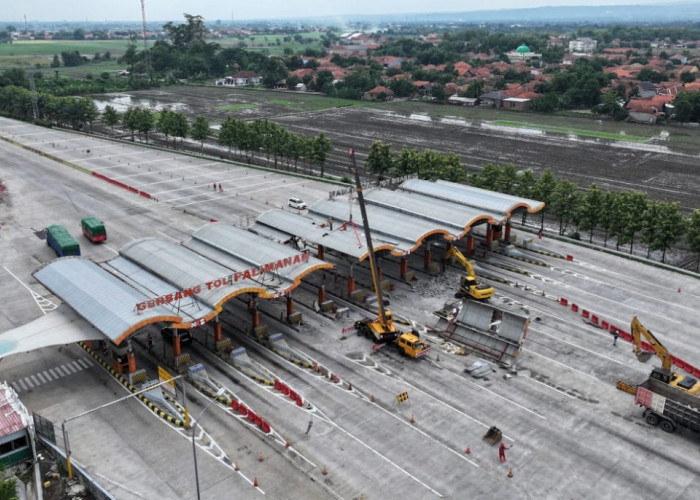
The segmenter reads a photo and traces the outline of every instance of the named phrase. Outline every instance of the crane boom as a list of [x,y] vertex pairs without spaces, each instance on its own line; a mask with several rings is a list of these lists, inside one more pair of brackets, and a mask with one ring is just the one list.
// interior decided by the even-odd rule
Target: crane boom
[[350,154],[352,161],[351,171],[354,175],[356,187],[356,191],[360,208],[361,214],[369,256],[371,272],[374,289],[377,298],[378,316],[382,324],[386,324],[387,320],[383,304],[383,300],[379,288],[376,258],[374,253],[370,230],[364,200],[362,187],[358,169],[357,169],[354,150],[350,149]]

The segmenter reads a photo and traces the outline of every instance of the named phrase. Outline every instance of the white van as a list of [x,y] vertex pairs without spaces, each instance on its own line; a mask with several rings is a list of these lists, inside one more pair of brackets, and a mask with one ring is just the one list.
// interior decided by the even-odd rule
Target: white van
[[293,208],[294,209],[302,210],[307,209],[307,207],[306,203],[302,200],[301,199],[292,197],[293,198],[289,198],[288,203],[289,207]]

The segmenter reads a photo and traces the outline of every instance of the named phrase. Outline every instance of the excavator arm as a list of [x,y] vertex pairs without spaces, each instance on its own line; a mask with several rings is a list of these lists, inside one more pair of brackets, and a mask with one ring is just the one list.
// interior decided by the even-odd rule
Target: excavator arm
[[672,365],[671,357],[668,351],[652,333],[643,326],[636,316],[631,320],[631,328],[634,344],[634,353],[640,361],[645,361],[649,358],[649,354],[641,349],[641,335],[647,340],[654,350],[656,354],[661,360],[663,370],[670,372]]
[[494,288],[477,280],[476,274],[472,264],[454,245],[450,245],[444,256],[445,260],[452,258],[456,259],[464,268],[466,273],[462,280],[461,287],[462,291],[471,297],[478,300],[483,300],[488,299],[493,296],[495,292]]
[[468,277],[475,278],[476,274],[473,266],[469,260],[458,250],[456,246],[450,245],[445,255],[445,259],[455,258],[464,268],[467,273]]

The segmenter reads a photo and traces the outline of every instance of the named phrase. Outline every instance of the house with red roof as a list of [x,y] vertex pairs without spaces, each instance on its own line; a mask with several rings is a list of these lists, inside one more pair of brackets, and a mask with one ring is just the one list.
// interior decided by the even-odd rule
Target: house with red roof
[[631,99],[626,106],[629,116],[629,120],[641,123],[655,124],[660,115],[661,117],[669,111],[668,105],[672,105],[675,95],[658,95],[651,98],[645,98]]
[[391,101],[394,96],[394,92],[390,89],[386,87],[382,86],[377,86],[367,92],[363,95],[363,100],[380,101]]

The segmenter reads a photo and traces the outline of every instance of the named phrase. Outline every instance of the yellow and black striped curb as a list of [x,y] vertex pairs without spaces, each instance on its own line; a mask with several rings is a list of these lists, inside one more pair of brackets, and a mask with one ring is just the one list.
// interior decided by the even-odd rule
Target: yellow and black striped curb
[[[137,393],[139,389],[135,387],[122,375],[112,368],[112,366],[108,363],[88,346],[85,342],[79,342],[77,343],[101,365],[118,381],[133,393]],[[140,399],[147,407],[157,415],[172,424],[181,427],[185,426],[185,421],[172,416],[162,410],[142,394],[138,394],[136,397]]]
[[281,352],[281,350],[271,347],[271,350],[295,365],[305,368],[313,368],[313,364],[301,360],[295,357],[289,353]]
[[550,257],[566,260],[566,256],[559,254],[543,250],[538,250],[526,247],[519,247],[526,251]]
[[540,266],[543,267],[549,267],[549,264],[543,262],[530,259],[522,257],[514,256],[508,256],[508,257],[521,261],[534,265]]

